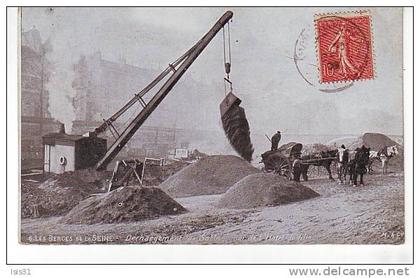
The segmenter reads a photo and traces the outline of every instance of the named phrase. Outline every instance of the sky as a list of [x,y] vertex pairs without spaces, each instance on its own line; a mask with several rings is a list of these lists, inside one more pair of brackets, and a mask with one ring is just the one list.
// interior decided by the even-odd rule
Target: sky
[[[387,134],[401,135],[403,131],[402,86],[402,10],[398,8],[369,8],[372,18],[373,43],[375,76],[374,80],[356,81],[351,87],[336,93],[325,93],[306,83],[297,70],[293,60],[295,43],[303,29],[306,33],[306,48],[308,52],[308,64],[316,63],[314,20],[316,14],[354,11],[361,10],[356,8],[51,8],[23,8],[22,25],[24,31],[36,27],[40,32],[43,40],[50,40],[53,51],[48,55],[60,75],[67,79],[64,83],[71,84],[71,66],[78,60],[81,54],[88,55],[100,50],[104,59],[116,61],[122,56],[131,64],[157,72],[182,54],[200,39],[226,10],[232,10],[234,14],[231,25],[232,65],[232,77],[235,94],[242,99],[252,133],[273,133],[279,129],[298,134],[360,134],[366,132],[379,132]],[[188,71],[188,76],[214,92],[215,104],[224,98],[223,81],[224,75],[222,33],[220,32]],[[69,87],[56,83],[50,84],[50,107],[52,114],[58,118],[66,117],[63,101],[67,101],[74,94]],[[204,119],[203,127],[209,130],[220,130],[220,122],[214,121],[214,116]],[[209,102],[208,113],[219,114],[218,106]],[[181,128],[183,119],[178,119]],[[197,92],[185,92],[192,95]]]

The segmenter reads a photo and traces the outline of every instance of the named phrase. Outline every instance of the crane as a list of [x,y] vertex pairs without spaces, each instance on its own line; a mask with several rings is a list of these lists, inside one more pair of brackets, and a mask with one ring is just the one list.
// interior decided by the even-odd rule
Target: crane
[[[171,64],[144,88],[139,92],[114,114],[92,132],[95,137],[104,132],[109,128],[113,133],[117,134],[116,139],[107,150],[104,156],[96,163],[96,170],[105,170],[108,164],[113,160],[146,120],[159,105],[192,64],[216,35],[232,18],[234,14],[230,11],[226,11],[214,25],[197,43]],[[142,109],[128,125],[120,135],[112,124],[138,101],[141,105]],[[222,114],[229,110],[232,105],[240,103],[240,99],[235,96],[231,91],[221,103],[220,109]],[[145,101],[143,97],[149,92],[168,75],[170,75],[166,81],[149,101]],[[230,69],[230,64],[225,67]]]

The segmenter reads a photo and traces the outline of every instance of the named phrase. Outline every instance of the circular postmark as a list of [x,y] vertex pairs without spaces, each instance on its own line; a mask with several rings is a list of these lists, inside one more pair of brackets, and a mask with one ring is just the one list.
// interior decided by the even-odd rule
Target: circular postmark
[[[372,53],[371,47],[370,18],[367,19],[363,18],[359,20],[357,17],[342,17],[334,15],[318,18],[315,25],[316,31],[314,37],[311,26],[307,26],[301,30],[298,37],[295,42],[293,59],[298,73],[307,84],[322,92],[329,93],[337,93],[353,86],[355,81],[360,80],[373,78]],[[364,23],[359,27],[358,22]]]

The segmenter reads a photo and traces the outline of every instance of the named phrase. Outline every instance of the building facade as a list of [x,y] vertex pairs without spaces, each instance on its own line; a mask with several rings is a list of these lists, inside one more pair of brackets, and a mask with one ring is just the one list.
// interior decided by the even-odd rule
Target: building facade
[[46,58],[45,46],[42,42],[40,34],[38,30],[34,28],[30,30],[22,33],[21,56],[21,85],[20,89],[21,101],[21,157],[22,169],[37,168],[42,168],[43,155],[42,136],[47,133],[56,131],[59,127],[59,123],[53,119],[48,111],[49,94],[45,84],[48,82],[49,68],[49,64]]
[[[100,52],[97,52],[89,56],[81,56],[78,62],[74,67],[75,73],[75,78],[72,86],[76,91],[76,95],[73,102],[74,103],[76,119],[73,123],[73,128],[72,133],[81,134],[92,131],[103,123],[103,120],[108,118],[122,107],[134,94],[140,90],[154,78],[150,70],[146,70],[132,65],[127,64],[125,60],[121,59],[117,62],[110,61],[103,59]],[[163,102],[156,111],[159,115],[158,121],[148,120],[148,124],[141,127],[120,153],[119,158],[137,156],[146,157],[165,157],[170,149],[174,149],[177,145],[177,134],[183,131],[176,128],[174,118],[169,114],[165,112],[165,105]],[[114,124],[116,129],[121,133],[128,124],[140,110],[140,103],[129,111]],[[108,131],[103,135],[108,140],[109,144],[115,140],[114,134]]]

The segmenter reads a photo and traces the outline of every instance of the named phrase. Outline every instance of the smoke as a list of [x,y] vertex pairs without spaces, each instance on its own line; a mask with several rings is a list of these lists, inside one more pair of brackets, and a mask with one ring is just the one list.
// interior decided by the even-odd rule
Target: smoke
[[74,79],[74,73],[72,66],[71,59],[66,59],[64,55],[60,55],[64,49],[60,49],[60,44],[54,43],[54,37],[49,37],[44,43],[42,48],[46,59],[45,63],[45,72],[48,77],[45,87],[49,94],[48,103],[48,109],[51,116],[57,120],[65,124],[66,132],[71,132],[74,119],[75,121],[75,108],[73,104],[73,99],[77,93],[72,87],[72,82]]
[[[44,57],[44,74],[46,78],[44,85],[48,93],[48,110],[51,117],[65,124],[66,132],[71,133],[73,122],[76,118],[76,115],[73,100],[76,95],[76,90],[71,86],[75,76],[73,66],[79,54],[70,54],[72,46],[69,42],[66,30],[61,30],[60,25],[55,22],[59,19],[54,17],[54,9],[47,9],[39,10],[39,12],[48,18],[55,18],[44,27],[40,21],[33,22],[41,28],[41,37],[46,35],[47,39],[40,39],[44,41],[41,51]],[[44,31],[49,29],[49,33]]]
[[72,99],[76,96],[76,91],[72,87],[72,80],[74,80],[74,73],[69,65],[56,60],[52,63],[54,63],[54,68],[51,73],[48,81],[46,87],[49,93],[49,111],[52,117],[61,122],[65,124],[66,132],[70,133],[72,129],[73,123],[76,117],[75,110]]

